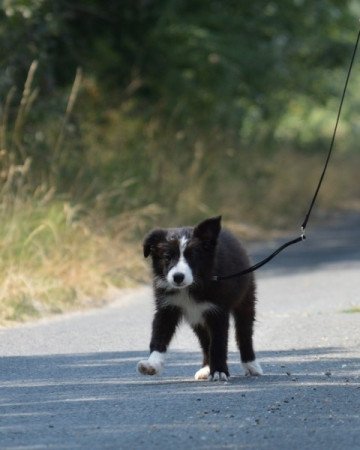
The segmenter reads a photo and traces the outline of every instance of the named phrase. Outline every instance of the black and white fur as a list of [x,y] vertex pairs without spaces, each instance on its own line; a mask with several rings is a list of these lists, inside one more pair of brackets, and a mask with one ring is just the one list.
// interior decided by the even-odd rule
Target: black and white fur
[[163,369],[166,351],[178,325],[183,317],[189,323],[199,340],[203,354],[203,364],[201,369],[196,372],[194,379],[227,380],[229,376],[227,361],[228,333],[230,313],[234,318],[236,337],[242,363],[246,375],[261,375],[263,370],[255,358],[252,339],[255,314],[255,282],[252,274],[221,281],[213,281],[211,276],[237,272],[249,267],[250,263],[245,251],[235,237],[228,231],[221,228],[221,216],[205,220],[193,228],[159,229],[153,230],[144,241],[144,257],[152,256],[153,283],[156,307],[155,315],[153,320],[149,359],[138,362],[138,371],[145,375],[159,374]]

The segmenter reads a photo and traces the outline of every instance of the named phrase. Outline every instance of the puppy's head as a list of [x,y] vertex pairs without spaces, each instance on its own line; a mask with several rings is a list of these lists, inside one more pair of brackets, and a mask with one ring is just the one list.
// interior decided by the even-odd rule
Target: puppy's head
[[211,278],[217,240],[221,229],[221,216],[205,220],[193,228],[163,229],[156,229],[149,233],[144,242],[143,246],[145,258],[151,254],[156,285],[166,289],[182,289],[205,280]]

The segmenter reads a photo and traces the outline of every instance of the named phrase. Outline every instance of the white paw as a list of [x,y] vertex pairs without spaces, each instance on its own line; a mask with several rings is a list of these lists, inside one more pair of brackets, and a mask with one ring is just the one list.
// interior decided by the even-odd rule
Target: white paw
[[144,375],[156,375],[160,374],[162,369],[161,365],[156,365],[158,364],[151,363],[147,360],[140,360],[137,366],[138,372]]
[[263,371],[259,363],[255,360],[250,362],[244,363],[242,363],[245,373],[245,376],[258,376],[263,375]]
[[207,380],[210,374],[210,369],[208,365],[207,365],[198,370],[195,374],[195,380]]
[[157,375],[161,373],[164,366],[165,357],[165,353],[161,353],[156,351],[153,351],[150,355],[148,359],[149,360],[142,360],[138,363],[137,368],[140,373],[144,375]]
[[225,373],[221,372],[214,372],[214,374],[213,375],[209,375],[208,378],[209,381],[228,381],[229,378]]

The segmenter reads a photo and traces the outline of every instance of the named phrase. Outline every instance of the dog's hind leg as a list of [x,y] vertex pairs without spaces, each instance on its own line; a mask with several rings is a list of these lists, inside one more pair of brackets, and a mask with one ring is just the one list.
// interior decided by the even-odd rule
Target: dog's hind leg
[[174,334],[181,317],[181,311],[175,307],[165,307],[157,310],[154,317],[152,327],[152,335],[150,345],[150,355],[148,359],[139,361],[137,368],[140,373],[146,375],[151,375],[160,374],[164,366],[165,354],[168,346]]
[[255,318],[255,293],[252,289],[240,306],[236,308],[233,312],[235,323],[235,329],[236,339],[240,354],[242,364],[246,376],[255,376],[262,375],[263,373],[261,366],[256,360],[255,353],[253,347],[253,326]]
[[209,361],[209,356],[210,338],[208,330],[204,326],[200,325],[193,326],[193,330],[197,336],[202,349],[203,355],[203,361],[202,368],[198,370],[195,374],[195,380],[207,380],[210,374]]

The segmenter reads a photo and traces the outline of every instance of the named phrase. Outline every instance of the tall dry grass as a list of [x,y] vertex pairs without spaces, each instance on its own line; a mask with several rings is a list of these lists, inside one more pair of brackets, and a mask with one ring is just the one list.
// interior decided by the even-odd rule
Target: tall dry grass
[[[71,198],[57,191],[56,174],[63,144],[66,137],[66,125],[71,116],[81,83],[81,70],[77,72],[58,131],[54,136],[53,153],[46,167],[46,173],[37,180],[34,170],[32,156],[27,147],[24,137],[27,118],[37,93],[33,86],[37,65],[35,61],[30,68],[19,103],[12,111],[14,118],[10,120],[10,113],[15,96],[15,89],[11,89],[5,100],[2,110],[0,137],[1,146],[0,157],[1,168],[0,175],[0,326],[30,319],[101,304],[112,295],[114,288],[129,286],[144,279],[144,268],[140,250],[132,244],[134,232],[143,233],[147,217],[158,214],[158,209],[152,205],[115,215],[110,219],[106,218],[99,204],[94,203],[93,209],[71,202]],[[101,195],[97,200],[101,204]]]
[[80,219],[76,208],[67,203],[51,199],[47,202],[21,201],[10,213],[0,215],[0,251],[2,256],[0,262],[0,325],[86,307],[101,305],[111,297],[115,288],[130,286],[145,280],[146,274],[141,256],[141,248],[136,248],[133,242],[132,231],[150,215],[156,213],[152,207],[134,212],[130,215],[118,216],[104,226],[99,216],[89,214],[84,218]]

